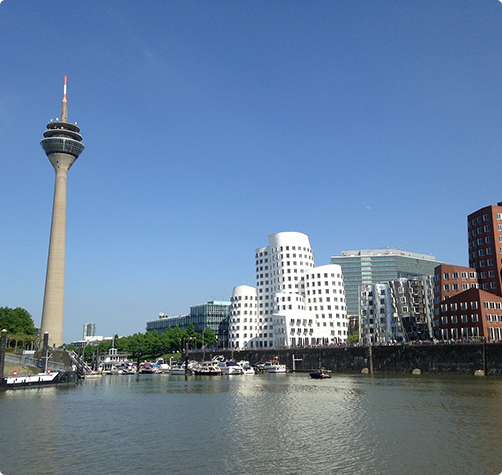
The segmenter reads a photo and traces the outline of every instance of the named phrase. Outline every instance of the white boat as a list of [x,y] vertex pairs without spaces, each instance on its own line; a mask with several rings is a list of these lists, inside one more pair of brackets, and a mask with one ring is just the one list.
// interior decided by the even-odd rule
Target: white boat
[[16,375],[10,376],[0,379],[0,389],[5,390],[12,389],[51,386],[64,384],[68,385],[77,383],[77,375],[75,371],[53,371],[48,370],[44,373],[40,373],[31,375],[19,376]]
[[238,375],[243,374],[243,369],[238,363],[233,360],[225,360],[217,362],[217,365],[223,375]]
[[195,375],[208,376],[215,376],[222,375],[222,369],[212,361],[207,361],[195,366],[193,370]]
[[265,362],[264,368],[267,373],[285,373],[287,372],[287,368],[285,364],[281,364],[276,360],[270,360]]
[[164,373],[170,373],[171,369],[171,367],[169,364],[165,362],[163,358],[159,358],[156,362],[157,366],[157,372]]
[[192,363],[188,363],[188,371],[186,371],[185,366],[185,362],[174,365],[173,365],[170,370],[170,374],[173,375],[183,375],[187,374],[191,375],[193,372],[193,365]]
[[255,371],[251,365],[250,365],[249,361],[244,361],[244,360],[237,363],[241,366],[244,375],[254,375],[255,373]]

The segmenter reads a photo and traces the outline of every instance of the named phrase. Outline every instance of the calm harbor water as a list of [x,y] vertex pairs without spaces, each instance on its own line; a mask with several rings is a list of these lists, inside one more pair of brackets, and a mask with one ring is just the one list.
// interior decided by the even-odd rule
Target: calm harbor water
[[400,376],[334,375],[330,380],[311,380],[307,374],[265,375],[204,378],[163,375],[106,376],[99,380],[84,381],[75,388],[51,388],[19,390],[0,394],[0,471],[3,475],[96,473],[103,474],[382,474],[495,474],[502,473],[502,379],[447,376]]

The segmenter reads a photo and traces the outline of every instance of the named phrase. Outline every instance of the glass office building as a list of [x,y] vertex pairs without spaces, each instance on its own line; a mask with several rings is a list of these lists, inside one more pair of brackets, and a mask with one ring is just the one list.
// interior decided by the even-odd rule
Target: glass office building
[[409,252],[396,249],[381,249],[375,250],[342,251],[341,256],[331,256],[331,263],[340,265],[343,273],[346,297],[347,315],[359,315],[359,286],[379,283],[404,278],[410,278],[414,276],[426,275],[433,276],[435,267],[443,263],[433,256]]
[[228,335],[228,320],[231,302],[227,301],[209,301],[207,303],[190,307],[190,315],[183,314],[175,316],[164,315],[163,313],[159,314],[159,319],[146,322],[146,332],[157,331],[159,334],[164,332],[167,328],[173,328],[178,327],[181,329],[187,329],[190,324],[193,325],[195,332],[201,333],[204,329],[209,328],[213,330],[218,340],[225,339]]

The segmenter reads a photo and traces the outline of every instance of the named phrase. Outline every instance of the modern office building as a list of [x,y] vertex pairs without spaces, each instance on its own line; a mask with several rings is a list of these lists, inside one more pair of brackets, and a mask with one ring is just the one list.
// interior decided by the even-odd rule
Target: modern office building
[[47,129],[44,133],[44,138],[40,143],[55,170],[55,186],[51,230],[42,317],[41,328],[41,335],[48,331],[50,346],[60,346],[63,342],[64,289],[65,269],[66,214],[67,175],[68,171],[84,149],[79,127],[75,124],[68,123],[66,91],[67,81],[65,76],[63,100],[61,110],[61,117],[47,124]]
[[224,342],[228,336],[228,320],[231,302],[227,301],[210,301],[206,303],[190,307],[190,314],[182,314],[175,316],[169,316],[162,313],[159,314],[159,319],[146,322],[146,332],[157,331],[159,334],[164,332],[168,328],[174,328],[187,329],[191,324],[195,331],[199,333],[209,327],[215,334],[218,341]]
[[189,323],[193,324],[195,332],[202,333],[204,329],[209,328],[215,333],[217,340],[222,342],[226,341],[228,333],[228,321],[231,302],[227,301],[209,301],[207,303],[190,307]]
[[83,327],[83,339],[85,340],[89,338],[92,338],[96,336],[96,324],[94,323],[85,323]]
[[256,249],[256,288],[248,286],[238,286],[233,289],[229,322],[229,343],[234,348],[276,348],[294,346],[303,346],[335,343],[347,340],[347,319],[343,278],[340,266],[331,264],[316,268],[308,236],[297,232],[283,232],[270,235],[268,239],[270,245]]
[[495,295],[502,296],[502,201],[495,206],[487,206],[467,216],[468,237],[469,266],[477,270],[480,289],[491,293]]
[[425,341],[432,338],[433,302],[433,279],[429,276],[416,276],[408,279],[403,278],[376,284],[367,284],[360,287],[361,296],[360,300],[359,325],[360,342],[367,344],[383,344],[391,342]]
[[340,265],[343,273],[347,304],[347,315],[358,315],[359,307],[359,293],[358,286],[363,285],[374,284],[398,279],[424,275],[434,276],[434,269],[440,262],[436,260],[434,256],[415,253],[394,249],[380,249],[372,250],[343,251],[340,256],[331,256],[331,263]]
[[189,327],[188,319],[189,315],[185,314],[181,314],[174,316],[170,316],[163,313],[159,313],[159,318],[155,320],[151,320],[146,322],[146,331],[149,332],[158,331],[156,332],[160,334],[166,331],[167,328],[174,328],[178,327],[181,329],[185,329]]

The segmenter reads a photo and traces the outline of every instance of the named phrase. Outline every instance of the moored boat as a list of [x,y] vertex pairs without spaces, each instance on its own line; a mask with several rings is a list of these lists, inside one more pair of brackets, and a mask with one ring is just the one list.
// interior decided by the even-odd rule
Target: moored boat
[[75,385],[78,379],[76,371],[48,371],[47,372],[30,375],[19,376],[17,375],[10,376],[0,379],[0,389],[4,390],[33,388],[49,386],[64,385]]
[[243,374],[243,369],[238,363],[233,360],[222,360],[224,361],[219,361],[216,366],[220,369],[222,374],[225,375],[238,375]]
[[222,375],[222,369],[212,361],[207,361],[194,367],[193,371],[195,375],[208,376],[215,376]]
[[270,360],[265,362],[264,368],[267,373],[285,373],[287,372],[287,368],[285,364],[280,364],[278,360]]
[[193,374],[193,365],[192,363],[188,363],[188,369],[186,369],[186,364],[185,362],[175,365],[171,366],[170,373],[172,375],[189,375]]
[[244,361],[244,360],[237,363],[241,366],[244,375],[254,375],[255,373],[255,371],[251,365],[250,365],[249,361]]
[[171,366],[167,363],[165,362],[163,358],[159,358],[156,362],[157,366],[157,372],[162,373],[170,373],[171,370]]

